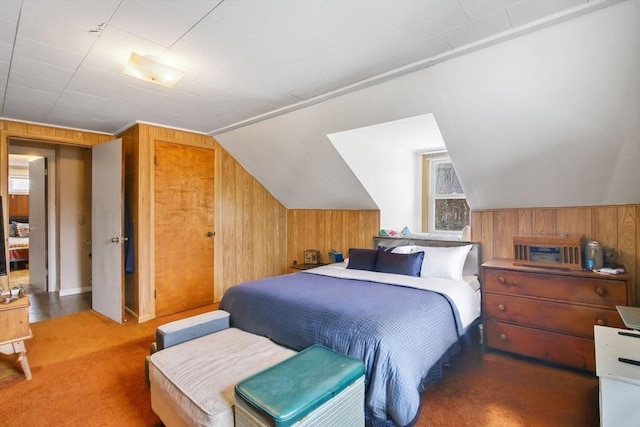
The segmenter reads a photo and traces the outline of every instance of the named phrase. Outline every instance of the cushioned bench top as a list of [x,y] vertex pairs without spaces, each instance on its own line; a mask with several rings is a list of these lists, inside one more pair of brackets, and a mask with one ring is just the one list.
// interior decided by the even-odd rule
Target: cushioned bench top
[[234,426],[233,406],[234,401],[234,386],[243,379],[296,354],[296,352],[278,345],[268,339],[233,328],[224,330],[171,347],[155,353],[150,357],[149,370],[153,410],[162,418],[164,413],[179,425],[220,426]]
[[291,357],[265,370],[243,380],[236,385],[236,396],[268,416],[268,418],[276,421],[276,425],[291,425],[342,391],[348,386],[364,375],[364,364],[359,360],[340,354],[320,345],[314,345]]

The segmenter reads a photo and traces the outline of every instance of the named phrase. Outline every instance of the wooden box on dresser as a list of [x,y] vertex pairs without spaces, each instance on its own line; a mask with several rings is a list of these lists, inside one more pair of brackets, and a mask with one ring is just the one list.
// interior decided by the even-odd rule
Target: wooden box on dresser
[[624,324],[616,309],[616,305],[631,305],[631,278],[627,275],[607,275],[586,271],[576,271],[519,266],[513,265],[513,261],[508,259],[496,259],[483,264],[481,273],[483,294],[484,342],[486,347],[536,358],[563,365],[595,372],[594,325],[624,328]]

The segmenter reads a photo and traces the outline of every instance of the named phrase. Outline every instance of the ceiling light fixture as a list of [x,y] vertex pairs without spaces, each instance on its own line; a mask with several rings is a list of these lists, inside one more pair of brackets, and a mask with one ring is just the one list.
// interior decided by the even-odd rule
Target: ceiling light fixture
[[167,87],[172,88],[186,73],[185,71],[172,67],[161,62],[161,60],[152,56],[143,56],[136,53],[132,52],[128,62],[125,66],[122,72],[127,75],[143,80],[161,85]]

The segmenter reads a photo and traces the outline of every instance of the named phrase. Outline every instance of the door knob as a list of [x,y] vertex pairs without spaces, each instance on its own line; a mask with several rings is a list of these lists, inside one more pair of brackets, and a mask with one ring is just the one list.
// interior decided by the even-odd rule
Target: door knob
[[211,238],[214,237],[215,233],[211,231],[210,230],[207,234],[207,237]]
[[116,243],[124,242],[128,241],[128,238],[126,237],[113,237],[112,239],[111,237],[111,242]]

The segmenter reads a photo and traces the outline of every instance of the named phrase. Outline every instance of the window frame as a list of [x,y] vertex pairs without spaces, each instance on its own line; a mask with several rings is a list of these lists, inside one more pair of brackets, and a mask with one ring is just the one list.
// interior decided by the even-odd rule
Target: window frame
[[[9,176],[8,181],[8,193],[18,195],[25,195],[29,194],[29,190],[30,180],[28,176],[20,176],[16,175],[14,176]],[[26,183],[26,189],[25,186],[25,181]]]
[[457,230],[445,230],[435,229],[435,205],[437,199],[462,199],[467,200],[465,193],[436,194],[435,187],[436,183],[435,174],[438,165],[450,163],[455,171],[455,166],[447,152],[441,152],[428,155],[426,155],[426,164],[428,168],[426,188],[427,206],[427,231],[430,233],[448,235],[457,235],[461,233],[463,229]]

